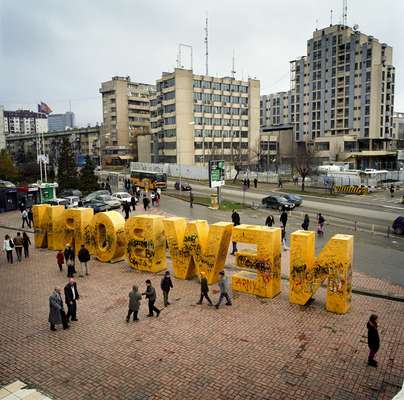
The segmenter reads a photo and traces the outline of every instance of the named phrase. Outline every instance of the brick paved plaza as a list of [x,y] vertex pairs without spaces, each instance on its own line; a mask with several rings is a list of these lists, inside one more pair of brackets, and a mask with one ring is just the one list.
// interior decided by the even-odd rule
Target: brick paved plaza
[[[162,297],[159,285],[162,274],[154,275],[131,270],[125,263],[107,264],[91,261],[89,277],[76,279],[81,298],[78,304],[78,321],[71,324],[70,330],[51,332],[48,323],[48,297],[55,285],[64,286],[67,281],[66,272],[61,273],[56,266],[55,252],[43,249],[32,249],[31,259],[9,266],[2,255],[0,263],[0,384],[4,385],[17,380],[33,385],[50,397],[58,399],[341,399],[391,399],[401,388],[404,371],[404,304],[365,296],[353,295],[352,311],[342,317],[325,311],[325,290],[321,288],[315,297],[316,301],[306,308],[288,303],[288,282],[283,281],[283,292],[273,300],[235,293],[232,307],[221,307],[218,311],[206,305],[198,306],[199,286],[197,281],[173,280],[172,304],[162,311],[159,318],[146,318],[147,306],[143,299],[139,323],[125,323],[128,291],[135,282],[144,290],[144,280],[151,279],[158,292],[157,306],[162,308]],[[380,363],[377,369],[367,366],[366,320],[371,312],[379,315],[381,348],[376,358]],[[362,286],[383,287],[402,294],[402,288],[362,275],[353,274]],[[211,297],[217,299],[216,285],[210,291]],[[227,273],[231,273],[231,255],[227,261]],[[0,228],[1,237],[7,232],[15,232]],[[8,222],[1,214],[0,225]]]

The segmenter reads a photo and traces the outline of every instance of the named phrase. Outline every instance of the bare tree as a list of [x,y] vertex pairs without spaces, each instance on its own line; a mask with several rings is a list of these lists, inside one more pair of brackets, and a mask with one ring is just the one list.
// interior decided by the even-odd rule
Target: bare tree
[[296,149],[296,153],[294,159],[294,164],[297,171],[302,179],[302,183],[301,190],[305,192],[305,179],[313,174],[315,170],[315,166],[313,154],[313,151],[305,145],[304,146],[300,146]]

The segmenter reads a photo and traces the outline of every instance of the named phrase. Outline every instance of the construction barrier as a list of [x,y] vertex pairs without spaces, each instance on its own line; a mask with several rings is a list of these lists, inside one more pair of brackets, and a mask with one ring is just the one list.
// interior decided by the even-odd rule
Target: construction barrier
[[349,185],[338,185],[336,186],[335,187],[335,191],[339,193],[357,194],[359,195],[368,194],[368,188],[366,187],[355,186]]

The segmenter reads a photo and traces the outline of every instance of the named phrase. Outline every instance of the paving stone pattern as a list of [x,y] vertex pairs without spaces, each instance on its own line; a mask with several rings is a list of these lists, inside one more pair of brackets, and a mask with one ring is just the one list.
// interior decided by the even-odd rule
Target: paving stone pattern
[[[283,281],[281,295],[272,300],[234,293],[233,306],[216,310],[206,305],[198,306],[199,286],[196,281],[173,280],[174,288],[170,295],[172,304],[163,310],[159,318],[147,318],[147,305],[143,299],[139,322],[125,323],[128,292],[134,283],[144,289],[146,279],[151,279],[158,292],[157,307],[163,308],[159,285],[162,274],[155,275],[131,270],[125,263],[105,264],[93,260],[90,264],[90,276],[77,279],[81,298],[78,304],[78,321],[72,323],[70,330],[51,332],[48,323],[48,297],[55,285],[66,285],[66,270],[60,272],[56,264],[56,253],[45,249],[32,249],[31,258],[12,265],[6,265],[4,255],[0,260],[0,386],[20,380],[56,399],[279,399],[347,400],[391,399],[400,389],[404,372],[404,304],[353,294],[352,311],[342,317],[325,311],[325,290],[321,289],[310,306],[304,307],[289,304],[287,282]],[[366,322],[370,313],[378,313],[380,321],[381,348],[376,358],[380,363],[377,369],[367,366]],[[218,299],[217,286],[213,286],[210,292],[211,298]],[[4,238],[5,230],[0,228],[0,235]]]

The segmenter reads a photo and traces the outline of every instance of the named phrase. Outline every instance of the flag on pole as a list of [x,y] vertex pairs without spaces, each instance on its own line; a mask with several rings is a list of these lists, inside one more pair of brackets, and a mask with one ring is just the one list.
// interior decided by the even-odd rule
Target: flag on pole
[[42,102],[39,104],[38,105],[38,112],[40,113],[49,114],[53,111],[51,109],[46,103]]

